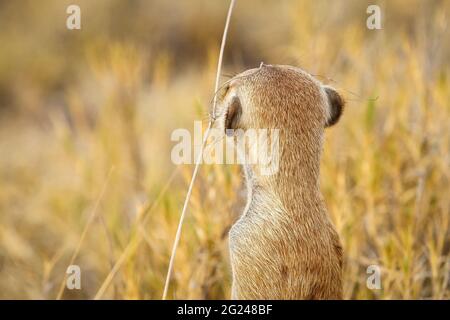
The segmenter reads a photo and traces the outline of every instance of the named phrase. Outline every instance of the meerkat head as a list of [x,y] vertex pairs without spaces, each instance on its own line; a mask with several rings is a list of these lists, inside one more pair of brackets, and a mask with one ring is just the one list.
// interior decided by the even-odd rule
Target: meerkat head
[[[252,168],[256,175],[273,175],[281,168],[286,176],[292,171],[288,167],[300,168],[298,163],[313,180],[318,176],[324,129],[337,123],[342,113],[344,103],[342,98],[334,88],[324,85],[303,70],[289,66],[262,65],[258,68],[248,70],[230,79],[219,94],[215,117],[217,121],[215,127],[234,140],[235,136],[238,143],[238,153],[244,160],[246,164],[252,164]],[[255,128],[258,133],[263,131],[268,133],[261,140],[254,138]],[[253,161],[247,159],[258,159]]]
[[245,130],[251,128],[271,128],[287,129],[292,133],[306,133],[310,130],[322,131],[320,129],[331,126],[337,123],[343,111],[344,100],[334,88],[323,84],[301,69],[289,66],[273,65],[266,65],[262,64],[260,68],[250,69],[230,79],[218,94],[218,105],[215,115],[219,122],[218,126],[226,133],[232,134],[232,130],[241,129]]

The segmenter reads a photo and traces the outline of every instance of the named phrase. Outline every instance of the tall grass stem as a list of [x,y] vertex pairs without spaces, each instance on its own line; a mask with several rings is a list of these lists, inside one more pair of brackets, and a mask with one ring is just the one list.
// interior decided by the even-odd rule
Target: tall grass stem
[[181,231],[187,208],[193,188],[194,183],[197,175],[201,159],[203,155],[203,151],[215,118],[215,113],[217,101],[217,95],[216,93],[219,87],[219,83],[222,65],[224,50],[231,16],[235,2],[235,0],[231,0],[227,16],[222,39],[218,62],[215,85],[213,104],[211,115],[207,130],[206,130],[199,154],[197,158],[192,176],[184,203],[171,253],[165,284],[163,293],[162,300],[166,299],[170,281],[177,249],[181,235]]

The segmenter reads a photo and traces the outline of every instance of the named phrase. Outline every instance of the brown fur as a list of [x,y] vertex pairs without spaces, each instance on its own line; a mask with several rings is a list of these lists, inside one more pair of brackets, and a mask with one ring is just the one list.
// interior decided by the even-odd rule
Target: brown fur
[[223,129],[280,128],[280,159],[279,170],[276,174],[268,176],[260,175],[258,165],[245,165],[248,194],[248,203],[242,215],[230,230],[229,239],[233,278],[232,299],[342,299],[342,250],[337,232],[329,218],[319,187],[319,170],[324,128],[337,122],[342,111],[343,101],[334,89],[324,86],[304,71],[295,67],[262,65],[259,69],[249,70],[233,78],[219,102],[218,113],[222,118]]

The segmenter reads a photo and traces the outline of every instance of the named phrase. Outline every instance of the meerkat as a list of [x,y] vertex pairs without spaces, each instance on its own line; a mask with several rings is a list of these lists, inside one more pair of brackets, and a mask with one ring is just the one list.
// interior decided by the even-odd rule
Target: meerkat
[[324,128],[334,125],[340,118],[344,104],[343,99],[334,88],[324,85],[301,69],[290,66],[260,64],[259,68],[248,70],[232,78],[220,93],[216,111],[218,127],[228,133],[232,130],[256,128],[279,129],[279,159],[278,170],[270,175],[262,175],[260,164],[244,164],[248,200],[244,211],[229,232],[229,243],[232,278],[232,299],[342,299],[342,249],[338,235],[329,217],[319,186],[319,172],[324,132]]

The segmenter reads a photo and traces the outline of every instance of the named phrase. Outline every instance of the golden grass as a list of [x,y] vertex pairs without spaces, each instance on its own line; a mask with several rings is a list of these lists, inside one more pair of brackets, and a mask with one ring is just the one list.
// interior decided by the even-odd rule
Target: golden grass
[[[65,290],[62,298],[160,299],[183,199],[192,173],[192,166],[175,167],[170,160],[172,130],[183,127],[193,130],[193,120],[205,119],[213,87],[219,42],[228,3],[218,4],[201,0],[175,6],[164,1],[147,2],[135,11],[114,1],[82,2],[82,33],[69,33],[64,29],[65,7],[53,0],[38,6],[33,3],[3,5],[0,16],[5,26],[0,32],[0,40],[11,45],[0,48],[0,298],[56,298],[68,264],[80,245],[75,261],[82,269],[82,290]],[[225,55],[225,74],[257,66],[259,62],[296,64],[341,90],[348,102],[340,123],[326,131],[321,181],[326,204],[341,236],[345,253],[345,297],[363,299],[450,298],[449,183],[450,47],[448,43],[450,3],[443,1],[397,1],[384,2],[384,30],[371,32],[365,28],[365,2],[285,1],[276,4],[247,1],[237,2]],[[229,298],[230,276],[226,233],[242,209],[245,198],[239,166],[202,165],[195,185],[175,262],[169,297],[195,299]],[[366,269],[371,263],[382,267],[382,290],[368,290]],[[28,27],[36,31],[33,38],[20,21],[29,21]],[[103,197],[98,197],[113,165]],[[161,13],[173,10],[178,14],[171,19]],[[90,223],[96,200],[100,199],[94,219]],[[81,244],[80,239],[86,226],[90,226]]]

